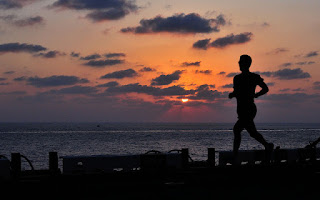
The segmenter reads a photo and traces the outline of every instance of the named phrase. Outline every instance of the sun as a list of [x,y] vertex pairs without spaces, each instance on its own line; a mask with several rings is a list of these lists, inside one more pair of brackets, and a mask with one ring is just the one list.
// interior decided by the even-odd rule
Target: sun
[[189,99],[185,98],[181,99],[183,101],[181,102],[185,102],[184,103],[189,101]]

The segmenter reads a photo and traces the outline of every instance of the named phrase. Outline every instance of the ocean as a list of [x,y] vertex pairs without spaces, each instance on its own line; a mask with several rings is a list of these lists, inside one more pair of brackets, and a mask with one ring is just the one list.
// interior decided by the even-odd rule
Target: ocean
[[[52,151],[58,152],[58,156],[83,155],[106,155],[141,154],[151,150],[156,150],[162,152],[166,152],[176,149],[188,148],[191,158],[196,161],[203,161],[207,159],[207,148],[214,148],[218,151],[231,151],[233,142],[233,124],[229,123],[0,123],[0,155],[3,155],[10,159],[12,153],[18,152],[27,157],[32,163],[35,169],[48,169],[48,153]],[[262,123],[256,125],[259,132],[264,136],[266,140],[272,142],[281,148],[301,148],[320,137],[320,124],[304,124],[294,123],[286,124]],[[247,132],[243,130],[240,149],[244,150],[253,149],[264,149],[262,145],[249,136]],[[31,168],[26,162],[22,162],[22,168],[26,170]],[[63,161],[59,158],[59,166]]]

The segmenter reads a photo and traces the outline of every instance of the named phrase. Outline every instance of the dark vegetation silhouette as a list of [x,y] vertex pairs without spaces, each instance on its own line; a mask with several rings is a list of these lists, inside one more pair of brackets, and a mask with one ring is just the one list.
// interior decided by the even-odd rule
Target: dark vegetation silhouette
[[[273,143],[268,143],[264,138],[257,130],[254,121],[257,111],[256,106],[253,99],[265,94],[269,91],[268,87],[262,78],[257,74],[253,73],[249,71],[252,61],[251,57],[248,55],[241,55],[240,57],[239,64],[240,70],[242,73],[235,76],[233,80],[233,85],[234,91],[228,95],[231,100],[234,96],[237,100],[237,108],[238,120],[233,128],[234,136],[233,151],[235,156],[237,156],[241,141],[241,133],[245,128],[250,135],[264,146],[266,150],[271,150],[275,147]],[[262,88],[259,92],[255,93],[256,86],[260,86]]]

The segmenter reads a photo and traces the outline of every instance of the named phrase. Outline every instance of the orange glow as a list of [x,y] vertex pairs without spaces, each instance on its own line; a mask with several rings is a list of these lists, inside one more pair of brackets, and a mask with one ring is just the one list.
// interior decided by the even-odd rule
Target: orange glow
[[181,99],[183,103],[184,101],[184,103],[190,101],[187,99]]

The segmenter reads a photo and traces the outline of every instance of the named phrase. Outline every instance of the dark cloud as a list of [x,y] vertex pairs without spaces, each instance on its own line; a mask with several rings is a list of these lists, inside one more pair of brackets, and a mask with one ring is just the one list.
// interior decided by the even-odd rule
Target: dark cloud
[[123,70],[112,72],[100,77],[100,79],[113,79],[111,78],[118,79],[129,78],[138,76],[138,74],[135,70],[131,69],[126,69],[128,70]]
[[304,61],[295,63],[297,65],[303,66],[304,65],[308,65],[315,64],[315,62],[313,61],[308,61],[310,62]]
[[193,94],[196,92],[193,90],[186,90],[180,86],[173,86],[166,88],[161,88],[150,86],[145,85],[141,85],[137,83],[133,84],[123,85],[122,86],[114,87],[110,87],[105,91],[108,93],[141,93],[156,96],[177,96]]
[[198,61],[194,62],[183,62],[181,66],[184,67],[194,66],[199,67],[201,63],[201,61]]
[[305,57],[309,58],[310,57],[318,56],[318,54],[319,56],[318,51],[312,51],[308,53],[308,55],[307,53]]
[[274,104],[281,102],[282,102],[286,105],[288,105],[289,101],[291,103],[299,103],[303,102],[304,103],[309,100],[315,100],[319,98],[319,94],[314,94],[310,95],[305,93],[281,93],[279,94],[269,94],[262,97],[262,98],[266,100],[270,100]]
[[236,72],[232,72],[230,73],[229,73],[225,76],[228,77],[233,77],[237,75],[238,74],[240,74]]
[[28,93],[25,91],[13,91],[11,92],[0,92],[0,95],[9,95],[7,96],[12,95],[14,96],[19,95],[24,95]]
[[4,81],[8,79],[7,78],[1,77],[0,76],[0,81]]
[[284,80],[302,79],[309,78],[311,77],[309,73],[308,72],[304,72],[299,68],[295,68],[297,69],[283,69],[273,72],[272,73],[272,77],[273,77]]
[[281,89],[278,91],[283,92],[287,92],[291,90],[288,88],[283,88],[285,89]]
[[151,19],[142,19],[140,22],[140,26],[134,27],[129,27],[121,29],[121,32],[126,33],[130,32],[138,34],[166,32],[173,33],[187,34],[219,32],[220,31],[220,27],[226,24],[226,21],[223,15],[219,15],[216,19],[207,19],[202,17],[198,14],[194,13],[186,14],[182,13],[180,14],[176,14],[172,16],[165,18],[161,16],[157,16]]
[[320,90],[320,81],[317,81],[313,83],[313,88],[317,90]]
[[69,76],[61,75],[59,76],[55,75],[53,76],[41,78],[36,76],[34,77],[24,77],[16,78],[15,81],[26,81],[28,85],[31,85],[37,87],[52,87],[59,86],[74,85],[80,83],[87,83],[89,82],[87,79],[81,78],[74,76]]
[[98,85],[95,87],[114,87],[119,85],[119,83],[115,81],[112,81],[110,82]]
[[302,88],[295,88],[297,89],[292,89],[292,91],[297,92],[302,92],[306,90]]
[[111,66],[119,64],[124,63],[124,60],[112,59],[109,59],[105,60],[91,60],[88,62],[83,65],[85,65],[93,67],[97,67],[98,68],[107,66]]
[[21,8],[28,4],[30,4],[39,0],[0,0],[0,9],[14,9]]
[[237,35],[231,34],[224,37],[219,38],[215,40],[210,43],[210,39],[199,40],[193,44],[193,48],[206,50],[207,49],[211,47],[216,48],[223,48],[228,46],[231,45],[241,44],[246,43],[250,41],[253,34],[250,32],[245,32]]
[[76,86],[75,86],[64,88],[57,90],[51,90],[47,93],[54,94],[76,94],[74,95],[81,94],[83,95],[96,93],[98,92],[97,88],[88,86],[82,86],[78,85]]
[[288,52],[289,50],[285,48],[277,48],[269,52],[267,52],[267,55],[276,55],[280,53]]
[[13,24],[19,27],[33,26],[36,25],[43,24],[44,22],[44,21],[43,17],[39,16],[34,16],[36,17],[30,17],[23,19],[13,21]]
[[66,54],[62,52],[58,51],[54,50],[56,51],[50,51],[45,53],[41,53],[43,52],[34,55],[35,57],[50,58],[55,58],[59,56],[65,56]]
[[151,72],[156,71],[156,69],[148,67],[143,67],[143,68],[138,71],[141,72]]
[[70,55],[71,57],[75,57],[76,58],[80,57],[80,53],[71,52]]
[[20,77],[14,78],[13,80],[18,82],[27,80],[27,77],[26,76],[22,76]]
[[274,86],[275,84],[275,82],[270,82],[266,83],[268,86]]
[[8,15],[4,16],[0,16],[0,19],[4,21],[9,24],[19,27],[22,27],[31,26],[44,24],[44,18],[40,16],[29,17],[22,19],[17,19],[17,16],[15,15]]
[[224,88],[233,88],[233,84],[227,84],[220,87]]
[[36,45],[23,43],[6,43],[4,44],[0,44],[0,55],[4,53],[21,53],[19,52],[34,53],[39,52],[47,50],[48,49],[40,45]]
[[212,74],[212,70],[195,70],[195,73],[199,73],[207,75],[211,75]]
[[14,71],[5,71],[7,72],[3,72],[3,74],[8,74],[6,75],[10,74],[14,74],[16,72]]
[[[299,68],[294,69],[290,69],[286,68],[287,69],[282,69],[275,71],[264,71],[262,72],[258,71],[252,72],[263,76],[269,77],[272,77],[283,80],[303,79],[309,78],[312,76],[307,72],[305,72]],[[233,77],[240,73],[233,72],[228,74],[227,73],[226,77]]]
[[120,57],[124,57],[127,55],[123,53],[109,53],[104,55],[106,58]]
[[206,85],[206,84],[198,87],[196,91],[196,94],[188,97],[189,99],[196,100],[202,100],[213,101],[218,98],[224,97],[225,96],[224,93],[222,93],[216,90],[212,90],[210,89],[210,85]]
[[269,23],[265,22],[260,25],[263,27],[269,27],[271,25]]
[[292,63],[288,62],[286,63],[284,63],[279,66],[281,67],[287,67],[292,66]]
[[208,39],[199,40],[193,44],[193,48],[201,49],[206,50],[208,47],[211,39],[210,38]]
[[253,34],[250,32],[246,32],[237,35],[231,34],[227,36],[220,38],[219,38],[215,40],[211,43],[210,44],[211,47],[219,48],[223,48],[230,45],[239,44],[245,43],[250,41]]
[[227,73],[223,71],[220,72],[216,75],[225,75]]
[[152,85],[168,85],[172,83],[172,82],[180,79],[181,75],[184,72],[180,70],[175,71],[174,73],[166,75],[160,75],[160,76],[153,79],[152,80],[151,86]]
[[120,19],[133,12],[135,12],[139,9],[137,5],[136,6],[135,1],[129,0],[104,0],[106,1],[98,0],[76,0],[78,1],[72,0],[58,0],[49,7],[54,8],[61,8],[73,10],[82,10],[86,11],[86,10],[90,11],[86,16],[86,17],[94,22],[99,22],[109,20],[116,20]]
[[80,60],[94,60],[102,57],[100,56],[102,55],[96,54],[92,54],[84,57],[81,57]]

